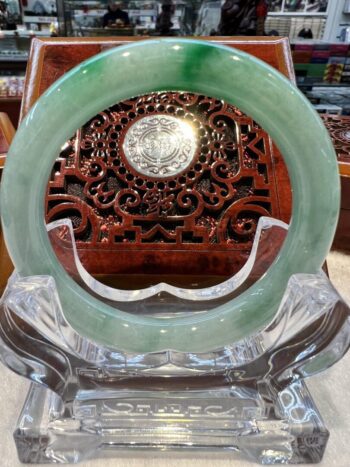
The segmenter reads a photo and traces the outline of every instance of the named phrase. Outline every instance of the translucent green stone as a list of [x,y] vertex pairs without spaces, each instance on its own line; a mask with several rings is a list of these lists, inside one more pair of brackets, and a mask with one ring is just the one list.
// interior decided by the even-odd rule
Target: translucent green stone
[[[73,327],[84,336],[116,349],[132,352],[148,352],[170,349],[181,351],[203,352],[224,346],[250,335],[269,323],[275,314],[290,275],[297,272],[314,273],[320,268],[330,247],[337,221],[339,208],[339,178],[335,154],[329,136],[318,116],[304,96],[278,72],[262,62],[240,51],[199,41],[179,39],[164,39],[140,42],[110,50],[93,58],[77,67],[55,83],[34,105],[18,131],[10,151],[4,172],[1,190],[1,212],[5,237],[12,258],[20,275],[52,275],[56,281],[65,316]],[[216,97],[236,106],[256,120],[272,137],[279,147],[288,166],[293,188],[293,214],[290,230],[284,245],[272,267],[255,285],[234,300],[206,313],[165,319],[131,315],[113,308],[92,297],[69,277],[58,262],[49,242],[44,223],[44,194],[51,169],[63,143],[81,126],[98,112],[115,103],[134,96],[157,91],[188,91]]]

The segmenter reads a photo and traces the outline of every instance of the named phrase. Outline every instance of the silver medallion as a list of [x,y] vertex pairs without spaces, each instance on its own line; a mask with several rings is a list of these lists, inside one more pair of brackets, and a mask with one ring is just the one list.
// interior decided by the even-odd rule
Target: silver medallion
[[166,115],[155,115],[144,117],[133,124],[126,133],[123,145],[123,150],[126,158],[130,165],[137,171],[143,175],[159,178],[165,178],[176,175],[188,167],[192,162],[196,152],[197,146],[195,131],[189,123],[175,117]]

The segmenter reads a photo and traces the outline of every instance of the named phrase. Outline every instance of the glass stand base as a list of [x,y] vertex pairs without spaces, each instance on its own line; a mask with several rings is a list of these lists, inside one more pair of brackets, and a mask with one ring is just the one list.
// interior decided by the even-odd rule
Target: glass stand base
[[273,394],[264,387],[257,389],[252,387],[235,385],[201,390],[174,390],[168,391],[124,389],[116,390],[83,390],[78,392],[72,401],[64,403],[55,393],[37,384],[32,383],[14,435],[20,461],[24,463],[74,463],[91,458],[121,454],[118,450],[127,449],[130,457],[141,449],[152,449],[164,451],[176,449],[187,450],[196,449],[214,451],[229,451],[229,455],[238,452],[262,464],[315,463],[321,460],[328,440],[329,434],[304,382],[300,380]]

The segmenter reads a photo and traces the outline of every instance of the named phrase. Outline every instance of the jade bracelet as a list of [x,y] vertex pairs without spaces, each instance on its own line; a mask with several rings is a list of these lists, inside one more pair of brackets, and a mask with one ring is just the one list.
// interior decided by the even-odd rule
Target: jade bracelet
[[[5,239],[11,257],[19,274],[23,276],[38,275],[50,275],[55,279],[59,296],[66,318],[72,327],[82,335],[110,348],[135,353],[153,352],[168,349],[186,352],[205,352],[223,347],[253,334],[271,322],[278,308],[290,276],[295,273],[314,273],[319,270],[329,250],[333,238],[339,211],[339,177],[335,154],[328,134],[320,119],[306,98],[289,81],[273,68],[252,56],[234,49],[200,41],[175,38],[143,41],[111,49],[90,59],[76,67],[53,84],[33,106],[18,130],[9,152],[3,175],[1,190],[1,214]],[[74,282],[59,263],[49,241],[44,220],[44,199],[50,172],[62,146],[78,128],[103,109],[128,98],[159,91],[187,91],[225,100],[250,116],[269,133],[283,155],[288,168],[293,190],[293,212],[289,233],[276,259],[264,276],[240,296],[208,312],[166,319],[128,314],[106,304],[91,295]]]

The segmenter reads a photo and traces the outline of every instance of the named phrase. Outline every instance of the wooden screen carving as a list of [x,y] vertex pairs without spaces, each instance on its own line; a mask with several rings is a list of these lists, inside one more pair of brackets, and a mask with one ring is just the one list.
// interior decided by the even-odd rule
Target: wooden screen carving
[[342,116],[323,114],[321,116],[328,131],[329,131],[339,162],[350,163],[350,116]]
[[[209,97],[188,93],[160,93],[135,98],[117,104],[94,117],[66,143],[53,169],[47,195],[47,222],[67,217],[72,220],[80,256],[87,269],[95,273],[151,272],[181,274],[187,273],[228,275],[237,271],[245,263],[250,251],[258,220],[262,216],[273,216],[288,221],[290,210],[289,186],[286,170],[280,155],[267,134],[250,118],[232,106]],[[167,115],[177,117],[191,124],[197,135],[197,151],[191,165],[177,175],[159,178],[145,176],[130,165],[123,152],[123,141],[126,131],[137,121],[147,115]],[[287,196],[287,207],[279,202],[279,194]]]

